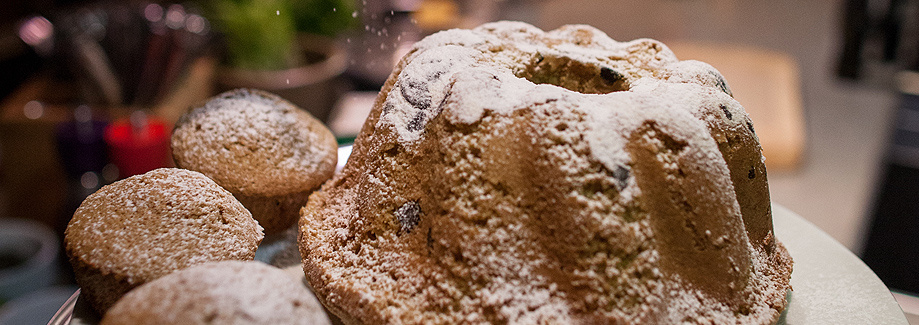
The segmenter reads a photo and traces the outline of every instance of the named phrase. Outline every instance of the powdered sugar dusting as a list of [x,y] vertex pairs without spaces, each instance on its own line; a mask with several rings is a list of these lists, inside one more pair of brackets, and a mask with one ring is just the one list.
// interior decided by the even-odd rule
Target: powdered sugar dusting
[[[747,141],[746,116],[715,69],[700,63],[679,63],[667,47],[649,38],[617,43],[590,26],[573,25],[546,32],[524,23],[498,22],[470,30],[450,30],[419,41],[387,84],[347,166],[302,209],[300,241],[305,273],[322,300],[338,315],[367,323],[405,322],[480,323],[764,323],[776,319],[783,306],[791,263],[782,249],[765,253],[762,242],[752,246],[732,183],[732,168],[720,150],[727,139]],[[753,194],[752,202],[768,202],[768,196]],[[743,152],[758,155],[757,146],[749,144]]]
[[[451,30],[435,34],[417,43],[413,54],[405,59],[409,62],[399,74],[398,81],[388,94],[379,126],[388,126],[396,131],[401,142],[406,144],[418,142],[425,126],[436,114],[445,114],[453,123],[471,124],[480,118],[487,109],[504,114],[511,110],[531,107],[566,96],[577,97],[566,89],[539,85],[521,76],[531,66],[540,62],[543,57],[559,58],[564,63],[573,61],[598,70],[602,67],[613,67],[624,79],[663,82],[652,73],[657,69],[679,63],[671,51],[655,40],[641,39],[622,43],[614,41],[597,29],[583,25],[569,25],[550,32],[544,32],[527,24],[515,22],[500,22],[483,25],[473,30]],[[633,102],[632,97],[610,92],[610,100],[599,100],[580,95],[578,109],[600,111],[630,106]],[[605,145],[603,141],[594,141],[596,148],[591,152],[610,167],[626,162],[622,152],[604,149],[618,144]],[[590,137],[606,139],[605,127],[593,129],[602,133]],[[624,123],[637,126],[640,120]],[[675,66],[675,71],[684,71]]]
[[121,292],[94,292],[94,289],[109,286],[121,279],[132,287],[189,266],[215,260],[250,260],[263,236],[262,229],[243,206],[227,191],[202,174],[196,172],[171,168],[164,168],[128,178],[104,187],[88,197],[77,210],[68,226],[65,239],[68,253],[76,268],[89,267],[114,278],[96,280],[110,283],[81,283],[83,289],[100,298],[117,299]]
[[177,163],[184,167],[204,173],[231,191],[251,195],[277,195],[303,191],[318,186],[324,178],[316,175],[330,174],[334,169],[336,154],[334,138],[322,124],[292,104],[270,94],[245,90],[226,93],[211,100],[203,107],[196,109],[182,118],[173,133],[172,144]]
[[301,323],[307,320],[311,324],[331,324],[320,304],[301,282],[281,270],[258,262],[225,261],[204,264],[186,269],[160,278],[129,293],[105,315],[102,324],[113,324],[134,323],[141,320],[147,322],[177,324],[228,324],[235,323],[288,324]]
[[414,58],[420,64],[410,64],[400,73],[399,81],[386,102],[387,112],[378,123],[393,125],[395,129],[399,131],[399,136],[402,141],[417,141],[423,128],[431,118],[440,113],[441,104],[444,100],[449,80],[447,77],[457,72],[458,69],[472,64],[480,53],[472,49],[453,45],[448,45],[424,51]]

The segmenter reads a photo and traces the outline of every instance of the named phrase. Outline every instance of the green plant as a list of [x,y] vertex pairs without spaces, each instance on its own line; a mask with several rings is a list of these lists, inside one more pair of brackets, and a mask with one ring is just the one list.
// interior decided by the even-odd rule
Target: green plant
[[296,30],[292,13],[287,0],[212,0],[209,7],[217,28],[224,34],[228,55],[227,59],[229,64],[236,67],[248,69],[275,70],[288,68],[299,63],[299,57],[296,46]]
[[356,6],[352,0],[210,0],[208,8],[217,28],[224,36],[227,48],[227,63],[232,66],[246,69],[273,70],[289,68],[304,62],[297,45],[297,32],[309,33],[335,37],[343,31],[356,25],[359,20],[353,15]]
[[296,29],[300,32],[322,35],[331,37],[335,37],[343,31],[356,26],[359,20],[353,14],[355,11],[356,6],[353,0],[288,0],[293,13]]

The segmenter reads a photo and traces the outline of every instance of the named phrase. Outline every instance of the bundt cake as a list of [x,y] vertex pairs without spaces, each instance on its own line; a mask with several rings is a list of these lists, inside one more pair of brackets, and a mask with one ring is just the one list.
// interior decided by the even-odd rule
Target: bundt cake
[[776,322],[785,306],[793,260],[773,234],[764,160],[751,121],[717,70],[699,61],[679,61],[664,44],[647,38],[618,43],[595,28],[573,24],[548,32],[520,22],[496,22],[470,30],[445,30],[421,40],[399,63],[384,86],[343,170],[312,195],[301,213],[299,242],[305,275],[323,304],[347,323],[587,323],[591,324],[724,323],[762,324]]

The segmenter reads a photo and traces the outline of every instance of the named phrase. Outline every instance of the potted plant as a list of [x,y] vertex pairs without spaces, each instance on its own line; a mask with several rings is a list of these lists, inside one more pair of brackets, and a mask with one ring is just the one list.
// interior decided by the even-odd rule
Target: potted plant
[[347,50],[333,38],[356,23],[356,19],[351,16],[354,5],[348,0],[215,0],[210,3],[210,11],[217,30],[221,32],[225,40],[226,52],[225,64],[218,70],[217,79],[218,91],[244,87],[260,89],[275,93],[308,111],[321,120],[327,120],[329,112],[341,93],[340,76],[347,67]]
[[356,26],[358,21],[354,14],[356,7],[352,1],[346,0],[288,0],[292,11],[296,30],[302,34],[322,35],[328,37],[336,37],[344,31]]

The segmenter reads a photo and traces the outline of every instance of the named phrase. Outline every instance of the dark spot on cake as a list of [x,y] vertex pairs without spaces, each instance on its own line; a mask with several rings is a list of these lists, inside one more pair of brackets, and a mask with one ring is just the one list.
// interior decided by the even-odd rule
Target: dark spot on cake
[[715,79],[716,83],[717,86],[725,93],[732,97],[733,97],[733,95],[729,87],[723,77],[718,73],[714,71],[709,71],[709,74]]
[[473,147],[470,149],[470,153],[473,157],[477,158],[480,158],[481,156],[481,149],[477,147]]
[[424,120],[424,113],[420,112],[414,116],[409,122],[406,128],[410,131],[418,131],[424,129],[425,125]]
[[752,312],[752,310],[750,306],[746,305],[740,305],[742,306],[738,307],[738,313],[742,315],[750,315]]
[[755,131],[752,122],[748,121],[747,120],[746,124],[751,133],[755,134]]
[[679,152],[686,148],[689,144],[685,141],[676,139],[660,130],[657,126],[657,123],[653,121],[646,121],[643,126],[644,131],[642,132],[647,132],[651,136],[659,140],[664,146],[662,149],[668,150],[674,152]]
[[617,181],[620,190],[625,188],[628,184],[628,180],[630,177],[630,171],[627,167],[623,166],[617,166],[613,171],[613,176]]
[[749,179],[753,179],[757,176],[756,175],[755,167],[751,167],[751,168],[748,173],[748,175],[747,175]]
[[640,207],[635,205],[626,205],[624,211],[620,216],[627,222],[632,222],[643,219],[648,215],[643,211],[642,211]]
[[619,72],[607,67],[602,67],[600,70],[600,75],[607,83],[613,84],[624,79],[624,76]]
[[401,226],[399,233],[410,233],[420,221],[421,208],[417,201],[412,201],[404,204],[393,213]]
[[683,224],[685,231],[691,234],[693,239],[693,248],[698,251],[705,251],[706,249],[705,241],[701,231],[697,228],[696,224],[690,220],[684,220],[684,224]]
[[719,108],[723,111],[727,119],[732,119],[732,114],[727,108],[724,104],[719,104]]
[[404,99],[414,107],[419,110],[427,110],[431,104],[431,98],[427,88],[427,83],[419,81],[414,78],[409,79],[402,79],[401,86],[401,94]]
[[429,227],[427,232],[426,239],[426,244],[428,248],[433,250],[434,248],[434,240],[432,236],[432,228]]
[[493,188],[498,192],[503,195],[506,196],[510,195],[511,191],[508,185],[503,182],[497,182],[493,184]]
[[678,202],[678,207],[679,205],[680,209],[688,213],[690,213],[694,211],[694,209],[690,203],[684,199]]
[[383,114],[387,114],[391,112],[392,111],[394,107],[391,103],[387,102],[386,102],[383,107]]
[[598,195],[603,195],[610,187],[601,180],[597,179],[592,179],[585,182],[583,186],[583,193],[585,196],[592,197]]
[[456,251],[452,253],[452,256],[455,261],[458,262],[462,263],[465,262],[465,258],[462,253],[461,251]]
[[671,151],[676,152],[682,151],[689,145],[686,141],[680,140],[675,139],[668,134],[658,129],[656,125],[652,126],[652,128],[654,131],[653,135],[664,144],[664,148]]
[[393,146],[385,150],[384,153],[386,155],[389,157],[393,157],[397,155],[400,151],[400,148],[401,146],[397,144],[394,144]]
[[543,55],[539,53],[537,53],[534,62],[534,64],[538,64],[542,62],[544,59]]
[[448,101],[450,97],[451,93],[447,93],[438,105],[437,107],[437,111],[439,115],[439,112],[443,111],[444,107]]
[[376,234],[372,231],[369,231],[365,233],[365,234],[368,239],[372,241],[375,241],[377,238]]
[[454,83],[450,83],[445,91],[445,94],[443,98],[438,105],[436,109],[438,114],[442,111],[444,107],[451,97],[452,95],[452,89],[454,85]]

